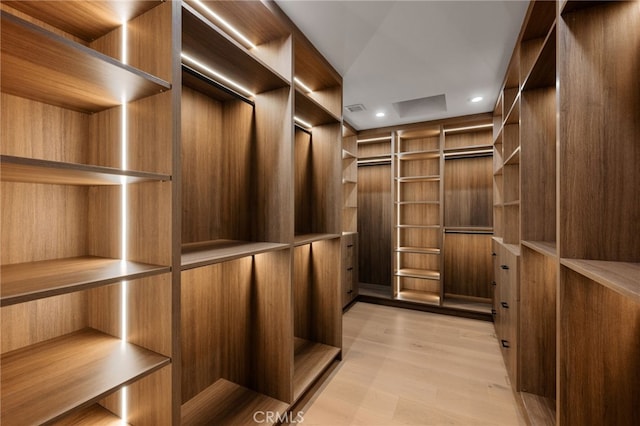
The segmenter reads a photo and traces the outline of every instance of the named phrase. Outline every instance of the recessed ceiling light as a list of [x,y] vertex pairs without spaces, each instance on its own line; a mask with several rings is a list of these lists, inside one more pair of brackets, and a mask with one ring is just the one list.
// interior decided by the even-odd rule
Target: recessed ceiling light
[[376,117],[384,117],[385,115],[385,113],[383,112],[378,112],[377,114],[376,112]]
[[470,102],[475,103],[479,102],[483,100],[483,97],[481,96],[477,96],[472,98],[471,97]]

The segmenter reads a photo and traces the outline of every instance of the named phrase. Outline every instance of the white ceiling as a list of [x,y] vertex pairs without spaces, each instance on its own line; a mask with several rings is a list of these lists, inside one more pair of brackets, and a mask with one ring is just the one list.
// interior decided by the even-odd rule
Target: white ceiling
[[[275,0],[279,6],[305,34],[343,77],[344,93],[344,105],[363,104],[367,110],[354,113],[344,110],[344,118],[358,130],[486,112],[492,110],[528,5],[527,0],[495,1],[405,1],[385,0],[379,1],[341,0]],[[446,95],[446,112],[406,113],[401,118],[391,104],[442,94]],[[483,96],[482,102],[470,103],[470,97]],[[385,112],[385,117],[379,118],[374,115],[378,112]]]

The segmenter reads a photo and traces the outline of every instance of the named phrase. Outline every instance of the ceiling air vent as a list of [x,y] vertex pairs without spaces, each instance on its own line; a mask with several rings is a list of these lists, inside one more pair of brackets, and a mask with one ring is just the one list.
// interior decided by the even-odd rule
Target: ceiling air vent
[[364,111],[366,109],[363,104],[352,104],[354,105],[345,106],[345,109],[352,113]]

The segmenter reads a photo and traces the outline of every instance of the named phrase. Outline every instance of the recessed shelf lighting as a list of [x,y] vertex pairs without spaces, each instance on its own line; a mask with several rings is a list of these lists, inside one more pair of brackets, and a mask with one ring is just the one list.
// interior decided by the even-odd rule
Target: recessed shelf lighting
[[477,103],[483,100],[483,97],[481,96],[475,96],[470,99],[470,102],[475,103]]
[[298,85],[305,90],[306,93],[310,93],[314,91],[311,89],[299,79],[296,77],[294,77],[294,82]]
[[380,118],[385,116],[386,114],[383,112],[378,112],[375,114],[377,115],[375,116]]
[[230,31],[251,49],[255,49],[256,45],[253,43],[245,36],[228,22],[214,12],[199,0],[193,0],[193,3],[197,4],[199,7],[215,20],[226,28]]
[[313,126],[309,123],[295,116],[294,117],[294,121],[303,127],[304,127],[307,129],[311,129]]
[[241,85],[223,75],[212,69],[206,65],[193,58],[182,52],[181,55],[182,59],[194,66],[205,72],[210,76],[217,80],[221,80],[226,83],[239,90],[244,94],[251,97],[255,97],[255,94]]

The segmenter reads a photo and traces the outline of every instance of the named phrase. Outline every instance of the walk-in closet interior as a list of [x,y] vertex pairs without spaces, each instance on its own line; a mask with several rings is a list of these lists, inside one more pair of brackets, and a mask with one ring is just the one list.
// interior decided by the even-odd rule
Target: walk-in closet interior
[[512,52],[492,109],[468,115],[361,129],[344,116],[343,77],[276,1],[157,0],[127,1],[1,1],[0,280],[0,421],[1,425],[61,424],[201,425],[288,424],[307,408],[343,363],[343,313],[361,302],[493,322],[496,346],[502,354],[508,384],[525,422],[532,425],[640,425],[640,1],[530,1]]

